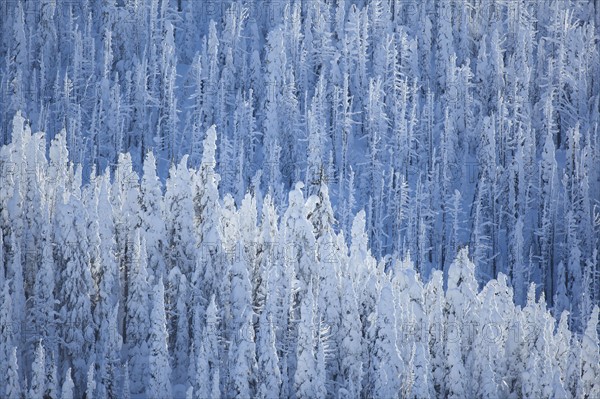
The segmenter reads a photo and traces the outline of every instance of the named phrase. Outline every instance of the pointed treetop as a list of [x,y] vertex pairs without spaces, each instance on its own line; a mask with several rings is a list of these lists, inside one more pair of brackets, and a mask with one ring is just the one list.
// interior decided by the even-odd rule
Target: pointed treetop
[[203,142],[203,152],[202,161],[205,166],[211,164],[214,168],[215,163],[216,155],[215,157],[216,151],[216,125],[212,124],[214,125],[210,126],[206,133],[206,136]]

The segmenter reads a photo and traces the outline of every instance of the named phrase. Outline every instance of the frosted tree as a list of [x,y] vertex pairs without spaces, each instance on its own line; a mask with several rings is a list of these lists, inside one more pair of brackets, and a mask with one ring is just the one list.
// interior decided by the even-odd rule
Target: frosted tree
[[171,379],[171,368],[169,362],[169,354],[167,346],[168,337],[164,301],[164,287],[161,279],[159,278],[153,297],[152,311],[150,315],[149,344],[148,388],[146,393],[153,398],[168,398],[172,397],[170,377]]
[[173,359],[172,365],[174,374],[174,382],[183,382],[179,380],[187,373],[189,365],[189,360],[188,353],[190,344],[189,311],[188,303],[190,296],[188,279],[180,272],[178,267],[174,267],[169,274],[170,291],[168,298],[171,303],[169,310],[171,311],[170,318],[171,323],[168,323],[168,329],[174,332],[169,335],[169,347],[172,349]]
[[[259,237],[257,241],[257,270],[258,276],[255,275],[253,279],[253,295],[255,309],[263,304],[267,295],[269,295],[271,299],[280,298],[278,291],[268,293],[266,286],[268,280],[275,281],[280,278],[280,282],[275,283],[279,290],[285,290],[287,283],[284,278],[283,269],[284,265],[280,262],[276,262],[277,241],[279,237],[278,218],[271,196],[267,195],[263,201]],[[274,310],[273,318],[277,321],[279,312]],[[272,303],[277,302],[273,300]]]
[[24,158],[22,162],[22,176],[20,180],[22,197],[23,227],[21,244],[22,252],[30,255],[23,257],[23,274],[25,289],[29,293],[34,283],[35,275],[37,269],[37,261],[41,244],[41,229],[46,223],[46,216],[43,205],[45,186],[44,176],[42,171],[46,171],[47,163],[45,153],[45,145],[44,134],[40,132],[31,135],[28,125],[24,127],[23,132],[26,143],[23,154],[19,156]]
[[[335,338],[327,341],[328,350],[338,352],[339,343],[337,337],[340,321],[341,310],[340,299],[340,280],[341,256],[338,256],[337,237],[333,231],[333,226],[335,222],[331,205],[327,186],[321,182],[317,196],[317,203],[309,219],[314,227],[315,237],[317,237],[316,260],[319,264],[318,292],[317,297],[318,308],[322,309],[321,314],[322,320],[329,328],[328,333]],[[334,380],[340,372],[340,365],[337,359],[331,359],[327,364],[328,379]]]
[[448,273],[448,286],[446,297],[447,332],[445,354],[447,359],[446,372],[446,394],[451,397],[461,397],[469,392],[464,380],[470,366],[465,363],[466,355],[471,350],[473,337],[469,334],[464,333],[462,326],[468,325],[477,321],[474,314],[469,311],[477,305],[477,296],[478,287],[474,272],[475,265],[468,258],[468,249],[462,249],[450,267]]
[[162,217],[164,208],[163,197],[160,180],[156,174],[156,160],[152,152],[149,152],[144,159],[143,174],[140,190],[141,206],[141,228],[147,243],[148,253],[148,267],[151,272],[149,274],[153,280],[166,276],[166,267],[164,258],[164,254],[167,249],[165,240],[166,230],[165,223]]
[[48,346],[48,343],[56,342],[56,308],[55,289],[55,276],[52,243],[50,233],[50,229],[46,225],[43,243],[41,263],[37,272],[33,288],[33,294],[32,305],[29,312],[30,317],[29,321],[40,338],[46,342],[46,347],[49,352],[55,353],[56,347],[53,345]]
[[85,396],[88,397],[93,396],[94,392],[96,388],[95,374],[94,370],[94,365],[90,363],[90,367],[88,368],[87,379],[87,383],[85,392]]
[[0,271],[0,285],[4,285],[6,278],[6,272],[4,266],[5,262],[4,260],[5,256],[4,251],[5,253],[3,234],[0,234],[0,266],[1,264]]
[[[98,373],[97,394],[100,398],[115,392],[113,380],[115,375],[118,355],[121,348],[122,340],[117,327],[118,320],[116,312],[118,307],[119,297],[118,292],[120,291],[118,262],[114,255],[116,244],[114,240],[115,230],[112,218],[98,218],[98,230],[96,238],[98,244],[99,266],[98,275],[99,279],[97,301],[94,311],[95,322],[98,327],[96,352],[98,365]],[[112,214],[112,208],[109,198],[109,190],[108,175],[100,176],[100,186],[96,206],[96,215],[107,214]]]
[[[358,301],[360,316],[362,327],[362,336],[367,338],[370,324],[369,319],[372,312],[376,311],[376,304],[378,299],[377,288],[376,260],[371,255],[368,245],[368,235],[365,229],[366,227],[365,212],[362,210],[356,214],[353,221],[351,233],[350,258],[348,264],[348,269],[346,272],[353,282],[358,297]],[[367,368],[368,354],[365,347],[363,360],[365,369]]]
[[438,82],[441,89],[451,88],[451,85],[457,82],[449,82],[445,79],[448,76],[447,69],[455,67],[449,63],[452,54],[454,37],[453,38],[452,21],[452,3],[437,4],[437,12],[438,18],[436,18],[438,34],[435,44],[436,53],[436,58],[435,60],[438,73]]
[[[165,261],[169,268],[167,272],[167,303],[167,321],[169,330],[174,332],[169,336],[170,345],[174,350],[175,357],[173,366],[176,370],[176,377],[183,376],[188,367],[187,348],[189,344],[189,327],[188,308],[187,304],[190,297],[189,280],[194,272],[197,259],[196,236],[194,221],[194,208],[191,170],[187,168],[187,156],[184,156],[179,164],[171,167],[166,189],[164,201],[164,218],[166,225]],[[154,236],[155,242],[158,237]]]
[[211,378],[209,366],[209,362],[203,341],[202,341],[199,348],[194,348],[195,355],[194,362],[195,370],[190,374],[191,388],[194,393],[200,397],[209,397],[210,393],[210,382]]
[[32,399],[42,399],[46,391],[46,381],[45,358],[45,351],[41,339],[36,348],[35,358],[34,362],[32,366],[32,373],[30,385],[28,393],[28,397]]
[[219,376],[220,360],[220,350],[218,330],[218,318],[215,298],[213,295],[205,311],[206,317],[203,327],[202,335],[200,337],[200,343],[196,352],[196,373],[193,377],[192,381],[194,389],[194,393],[200,397],[220,398],[220,380]]
[[598,381],[600,374],[600,367],[597,360],[599,353],[598,326],[598,321],[599,307],[595,306],[587,323],[587,326],[582,337],[581,357],[581,377],[579,389],[576,395],[592,398],[600,393],[600,385]]
[[150,326],[150,311],[148,307],[150,302],[150,290],[146,267],[147,258],[144,241],[140,241],[139,231],[135,233],[134,249],[132,259],[133,263],[130,269],[131,274],[129,283],[128,294],[126,300],[124,330],[124,343],[127,349],[127,356],[129,368],[129,375],[132,394],[143,393],[147,378],[143,371],[147,369],[149,352],[148,339],[148,333]]
[[328,330],[321,324],[319,330],[318,329],[319,334],[317,338],[316,359],[316,377],[314,382],[315,398],[323,399],[327,397],[327,381],[333,381],[327,378],[327,369],[325,355],[325,351],[327,348],[327,340],[324,334]]
[[61,398],[64,399],[73,399],[74,397],[74,383],[71,374],[71,369],[69,368],[66,372],[63,384],[62,383],[61,394]]
[[387,136],[388,124],[388,117],[385,112],[382,85],[381,79],[370,79],[366,108],[365,132],[368,145],[368,173],[367,171],[365,186],[368,192],[372,193],[370,202],[367,208],[367,215],[369,235],[372,245],[374,254],[378,256],[382,254],[381,248],[379,248],[380,241],[375,237],[375,231],[383,228],[382,223],[383,216],[377,202],[373,202],[373,196],[382,196],[383,184],[382,180],[383,168],[382,160],[386,159],[384,154],[383,137]]
[[232,386],[231,388],[233,396],[238,396],[243,397],[254,396],[254,392],[256,384],[255,378],[257,370],[256,355],[256,351],[254,339],[254,327],[251,291],[251,285],[246,264],[243,260],[234,261],[231,271],[231,297],[230,302],[233,321],[232,338],[232,342],[229,354],[229,363],[232,368],[230,377]]
[[190,276],[195,264],[195,257],[196,235],[194,231],[194,219],[189,216],[194,214],[194,210],[193,193],[191,188],[192,178],[190,171],[187,166],[187,156],[184,156],[177,166],[173,165],[170,170],[169,177],[167,181],[164,201],[165,205],[164,210],[164,219],[166,224],[167,240],[166,245],[168,249],[166,256],[167,263],[171,265],[171,268],[178,267],[184,276]]
[[130,383],[129,374],[129,366],[127,361],[123,366],[124,373],[123,378],[123,382],[121,394],[124,399],[130,399],[131,395]]
[[317,325],[315,321],[315,308],[312,283],[307,286],[307,291],[302,301],[300,313],[301,317],[298,329],[298,343],[296,349],[297,366],[294,378],[294,387],[297,398],[309,398],[316,397],[317,393],[316,387],[317,373],[317,362],[315,350],[316,346],[315,341],[315,332],[317,329]]
[[436,396],[441,394],[440,393],[445,391],[445,378],[444,378],[446,358],[444,357],[445,337],[444,333],[446,328],[444,315],[445,303],[445,294],[443,288],[443,273],[438,270],[433,272],[430,280],[425,287],[424,292],[424,305],[428,320],[427,324],[428,328],[427,335],[429,336],[430,358],[430,365],[432,372],[432,381]]
[[429,361],[429,353],[427,353],[428,349],[426,344],[422,342],[417,342],[414,346],[410,363],[412,369],[411,372],[414,377],[414,382],[411,391],[411,396],[415,398],[423,398],[434,397],[435,392],[432,378],[431,367]]
[[[135,235],[137,230],[140,226],[139,185],[138,181],[139,177],[133,169],[131,154],[119,154],[117,166],[114,175],[114,183],[111,188],[112,188],[111,196],[115,227],[116,250],[119,255],[119,270],[122,272],[120,277],[126,281],[129,277],[131,264],[133,265]],[[122,284],[122,295],[126,296],[126,286]]]
[[461,203],[462,197],[460,192],[456,189],[451,197],[451,204],[448,211],[450,222],[449,224],[450,228],[448,239],[447,251],[445,255],[445,259],[452,259],[457,253],[460,242],[460,236],[462,228],[461,224],[463,219],[461,216]]
[[20,245],[17,241],[15,232],[11,236],[11,242],[12,254],[11,258],[8,262],[7,273],[7,279],[10,283],[11,290],[12,312],[12,318],[14,333],[14,343],[19,349],[19,355],[20,363],[23,363],[23,350],[25,346],[25,336],[24,332],[26,317],[26,302],[22,262],[21,249]]
[[344,389],[350,397],[354,397],[359,396],[362,390],[363,365],[362,362],[363,355],[362,351],[363,345],[361,332],[362,328],[359,311],[357,297],[352,281],[348,276],[342,277],[341,301],[341,316],[340,327],[338,331],[340,346],[341,381]]
[[315,194],[317,191],[322,180],[324,172],[325,150],[327,149],[326,132],[328,128],[325,113],[325,100],[326,80],[325,82],[322,74],[315,89],[315,93],[311,100],[310,108],[307,116],[308,138],[307,157],[306,178],[305,180],[309,186],[309,194]]
[[60,347],[61,358],[65,365],[70,365],[72,369],[76,393],[82,392],[84,387],[88,368],[87,362],[93,349],[94,338],[94,327],[91,298],[93,286],[93,281],[91,275],[89,253],[85,245],[78,237],[85,237],[85,220],[77,216],[85,213],[80,199],[72,195],[66,202],[61,201],[57,206],[55,222],[55,241],[64,243],[55,255],[55,266],[60,272],[57,285],[58,293],[58,299],[62,305],[59,312],[59,334],[62,343]]
[[317,200],[315,196],[305,201],[302,189],[305,185],[299,181],[295,186],[294,190],[290,192],[289,197],[287,210],[283,214],[280,227],[281,238],[285,253],[284,252],[285,259],[289,266],[294,268],[295,273],[306,288],[310,282],[311,276],[317,275],[315,256],[315,245],[316,243],[313,231],[313,226],[308,219],[308,215],[313,212]]
[[203,146],[203,151],[201,169],[194,175],[194,193],[193,203],[196,227],[199,232],[198,241],[201,253],[191,280],[194,287],[194,295],[202,295],[206,299],[211,297],[223,278],[223,273],[217,261],[217,252],[221,244],[221,224],[218,188],[220,177],[216,172],[216,128],[213,124],[207,131]]
[[369,383],[367,392],[376,397],[396,397],[400,395],[401,383],[405,373],[403,362],[398,351],[396,331],[397,331],[395,308],[394,304],[395,302],[390,281],[383,281],[380,293],[375,316],[375,320],[369,335],[373,341],[372,350],[370,356],[371,358],[368,373],[368,379]]
[[257,257],[258,244],[257,240],[258,234],[257,220],[258,218],[255,197],[248,192],[243,199],[238,212],[239,218],[239,233],[241,242],[237,245],[240,245],[239,254],[246,262],[250,280],[252,287],[252,300],[256,301],[256,295],[259,289],[260,271],[258,264],[258,255]]
[[4,395],[8,398],[21,398],[22,393],[20,379],[19,374],[19,370],[17,356],[17,350],[14,346],[10,351],[10,356],[7,360],[6,365],[6,385],[4,388]]
[[101,324],[101,328],[103,339],[98,346],[98,353],[102,353],[104,357],[98,357],[99,368],[96,386],[95,396],[100,397],[110,397],[116,394],[118,385],[117,378],[120,367],[119,365],[123,340],[118,330],[118,317],[119,305],[115,304],[114,308],[106,317]]
[[263,180],[264,186],[273,198],[274,202],[278,204],[283,200],[281,188],[281,175],[282,165],[290,160],[281,159],[282,149],[282,127],[284,123],[280,114],[282,110],[282,89],[285,85],[285,79],[287,63],[287,58],[285,46],[285,37],[282,27],[277,27],[268,33],[266,45],[266,56],[265,91],[266,89],[264,108],[265,116],[263,125],[264,129],[264,156],[265,166],[263,170]]
[[270,312],[263,310],[259,320],[259,329],[256,346],[258,367],[257,368],[257,397],[264,398],[276,398],[280,397],[280,391],[282,382],[276,345],[275,327]]
[[[506,333],[511,328],[507,323],[505,324],[496,299],[499,295],[498,291],[502,289],[501,284],[498,284],[496,280],[492,280],[487,283],[479,294],[481,306],[478,310],[479,318],[479,323],[483,326],[475,335],[473,341],[473,345],[479,352],[473,360],[473,366],[478,384],[477,389],[478,395],[485,397],[498,397],[500,393],[500,385],[501,377],[504,371],[500,360],[503,354],[501,350],[505,347]],[[462,331],[466,330],[463,326]],[[502,274],[500,277],[505,278]]]
[[59,385],[57,372],[57,368],[55,360],[55,356],[51,356],[51,358],[47,360],[46,375],[47,388],[46,393],[51,397],[59,397]]

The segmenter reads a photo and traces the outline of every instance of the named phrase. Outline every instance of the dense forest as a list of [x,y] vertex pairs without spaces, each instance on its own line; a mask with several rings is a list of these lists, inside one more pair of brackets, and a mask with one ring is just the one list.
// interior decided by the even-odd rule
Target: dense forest
[[237,207],[232,195],[218,196],[220,175],[214,171],[217,135],[214,125],[208,129],[202,146],[201,169],[189,168],[187,155],[171,167],[164,191],[156,172],[156,159],[150,151],[143,162],[143,176],[139,180],[129,153],[120,155],[114,176],[93,173],[82,189],[82,166],[69,161],[65,131],[54,137],[46,160],[44,133],[33,134],[20,113],[13,123],[13,143],[0,149],[1,158],[27,160],[14,173],[2,175],[0,196],[2,231],[9,233],[0,247],[2,293],[0,297],[0,373],[5,379],[0,396],[41,398],[45,392],[52,398],[174,397],[211,398],[426,397],[557,397],[595,398],[600,392],[598,305],[594,306],[581,334],[571,329],[569,311],[563,311],[558,322],[548,309],[543,291],[538,299],[534,282],[529,286],[525,306],[515,305],[510,280],[503,272],[480,288],[468,248],[460,249],[447,271],[435,270],[425,282],[410,257],[377,260],[370,250],[364,209],[354,216],[349,237],[334,231],[335,221],[327,185],[321,184],[315,195],[306,196],[301,181],[289,192],[287,209],[279,214],[269,193],[258,208],[255,194],[247,193]]
[[0,397],[170,397],[595,397],[599,395],[598,306],[600,302],[600,11],[592,0],[244,0],[0,0],[0,263]]

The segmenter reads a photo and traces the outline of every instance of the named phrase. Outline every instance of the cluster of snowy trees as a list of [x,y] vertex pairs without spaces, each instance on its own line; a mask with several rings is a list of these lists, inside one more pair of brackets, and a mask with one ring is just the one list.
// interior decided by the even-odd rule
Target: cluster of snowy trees
[[0,7],[0,120],[3,144],[10,142],[12,118],[19,109],[32,122],[33,130],[45,131],[46,146],[63,128],[70,160],[82,164],[85,183],[92,171],[116,170],[121,152],[131,153],[132,170],[142,173],[145,154],[151,149],[156,157],[158,177],[165,183],[172,163],[178,164],[186,154],[189,165],[201,170],[202,141],[208,128],[215,123],[220,136],[215,166],[221,177],[220,196],[230,193],[238,208],[248,191],[268,193],[276,209],[284,209],[296,181],[304,181],[309,195],[318,193],[321,182],[328,183],[338,230],[350,236],[353,214],[364,208],[371,252],[376,256],[412,257],[416,270],[428,279],[435,268],[447,272],[458,248],[468,244],[478,266],[475,276],[480,285],[502,273],[509,277],[518,304],[525,305],[528,286],[533,281],[557,314],[568,309],[573,323],[582,328],[600,294],[600,157],[599,132],[600,54],[598,46],[600,15],[593,0],[456,0],[424,2],[413,0],[146,0],[4,0]]
[[201,151],[201,168],[190,167],[187,155],[171,167],[164,188],[156,172],[156,159],[151,151],[145,156],[141,178],[134,170],[130,153],[120,153],[115,172],[93,170],[83,185],[83,165],[70,162],[65,130],[54,137],[47,158],[44,132],[33,133],[26,119],[17,112],[12,125],[12,142],[0,148],[0,232],[0,398],[90,398],[249,397],[272,398],[377,397],[594,398],[600,395],[599,307],[593,305],[581,331],[574,329],[565,310],[558,321],[548,309],[543,292],[538,295],[532,283],[523,306],[514,303],[516,293],[503,272],[480,288],[468,248],[458,249],[446,273],[436,269],[427,280],[418,272],[411,256],[377,258],[370,252],[365,210],[355,213],[348,238],[343,230],[337,232],[327,184],[321,183],[315,194],[307,195],[299,181],[289,193],[285,211],[278,212],[272,195],[248,190],[238,207],[230,194],[219,196],[220,175],[215,171],[217,131],[213,125],[207,130]]

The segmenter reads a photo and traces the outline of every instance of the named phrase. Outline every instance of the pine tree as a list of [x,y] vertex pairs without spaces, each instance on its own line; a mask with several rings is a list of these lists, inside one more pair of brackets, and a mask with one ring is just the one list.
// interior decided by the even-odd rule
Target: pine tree
[[4,395],[8,398],[21,398],[22,392],[20,382],[19,371],[17,356],[17,348],[13,347],[10,351],[10,356],[6,364],[6,385],[4,388]]
[[444,355],[445,337],[444,333],[446,328],[445,323],[444,311],[445,307],[445,294],[443,290],[443,276],[441,271],[438,270],[433,272],[430,280],[425,287],[424,298],[428,329],[427,334],[429,338],[430,356],[432,375],[432,381],[436,396],[445,391],[445,380],[444,376],[446,359]]
[[60,350],[63,367],[70,365],[73,372],[75,395],[81,393],[85,384],[89,358],[93,350],[94,336],[94,328],[91,299],[93,284],[91,274],[89,254],[85,242],[77,238],[86,236],[84,220],[76,215],[84,215],[84,210],[80,199],[75,196],[71,196],[57,204],[55,232],[55,241],[64,243],[55,255],[55,267],[61,271],[58,280],[58,299],[62,305],[59,314],[59,333],[62,343]]
[[298,343],[296,349],[297,366],[294,378],[294,386],[297,398],[309,398],[316,397],[317,393],[317,361],[315,351],[315,331],[317,330],[315,320],[315,310],[312,283],[308,286],[302,302],[300,313],[301,317],[298,329]]
[[130,399],[131,395],[130,383],[129,374],[129,365],[127,361],[123,366],[124,373],[122,391],[121,391],[123,399]]
[[55,275],[52,242],[50,234],[50,230],[48,226],[42,229],[45,231],[44,235],[42,253],[41,264],[36,274],[33,290],[33,303],[30,312],[30,318],[29,322],[34,326],[33,330],[37,333],[40,339],[44,340],[46,348],[50,353],[56,353],[56,348],[54,344],[56,341],[56,312],[55,308],[56,304],[55,293]]
[[465,383],[464,378],[469,369],[469,365],[465,363],[466,355],[471,349],[473,336],[464,333],[461,327],[477,321],[469,310],[472,306],[478,306],[476,297],[478,289],[474,274],[474,265],[468,258],[468,249],[462,249],[455,260],[451,265],[448,272],[448,287],[446,295],[446,310],[448,327],[446,341],[446,356],[447,360],[446,373],[446,394],[451,397],[461,397],[467,394],[469,388]]
[[141,204],[141,228],[145,238],[148,250],[148,265],[153,282],[161,277],[166,278],[166,267],[164,257],[167,245],[165,241],[166,231],[165,223],[163,219],[164,205],[161,184],[156,173],[156,160],[152,152],[149,152],[144,159],[143,170],[143,176],[141,182],[140,192]]
[[347,276],[342,276],[341,304],[341,318],[340,327],[338,331],[340,346],[341,381],[345,390],[350,397],[354,397],[359,396],[362,389],[363,366],[362,361],[363,354],[362,351],[363,345],[361,333],[362,329],[356,293],[351,279]]
[[147,279],[146,262],[147,262],[144,239],[140,242],[139,230],[135,234],[135,239],[132,259],[133,263],[130,269],[131,273],[126,304],[124,330],[124,342],[127,347],[127,356],[129,368],[129,374],[132,394],[142,394],[146,385],[147,377],[143,371],[147,369],[149,352],[148,339],[148,332],[150,328],[150,311],[148,307],[150,291]]
[[159,399],[172,397],[170,377],[171,379],[171,370],[169,362],[169,354],[167,344],[168,339],[164,301],[164,287],[161,279],[159,279],[154,293],[152,309],[150,316],[149,343],[149,349],[148,388],[147,392],[150,397]]
[[257,372],[257,396],[261,398],[279,398],[282,381],[279,366],[279,359],[277,355],[275,329],[273,322],[272,314],[265,309],[260,316],[259,325],[259,330],[257,340],[257,359],[258,363]]
[[290,192],[289,196],[288,207],[282,217],[280,230],[281,238],[285,253],[284,252],[285,259],[289,266],[293,267],[296,275],[306,288],[310,282],[311,276],[317,275],[315,256],[315,239],[312,225],[308,219],[308,215],[314,211],[315,205],[317,200],[314,196],[305,202],[303,194],[301,190],[305,187],[303,183],[297,182],[294,190]]
[[55,362],[55,358],[53,355],[47,362],[48,366],[46,368],[46,373],[47,389],[44,395],[48,395],[51,397],[59,397],[59,387],[57,371],[57,367]]
[[90,364],[87,375],[87,383],[85,392],[85,396],[88,397],[94,396],[93,395],[96,388],[96,385],[94,369],[94,364]]
[[581,384],[577,393],[577,396],[592,398],[598,395],[600,391],[600,385],[598,382],[598,376],[600,376],[600,369],[597,358],[599,353],[598,326],[598,321],[599,307],[595,306],[587,323],[587,326],[582,337],[582,343],[581,354],[582,358],[581,367]]
[[96,386],[96,397],[110,397],[116,395],[118,384],[117,379],[119,368],[120,355],[123,341],[118,329],[118,317],[119,305],[115,303],[115,306],[102,323],[102,334],[104,337],[104,345],[100,346],[103,350],[104,356],[99,363],[99,368]]
[[[114,254],[116,248],[115,235],[115,230],[112,218],[98,218],[98,230],[96,234],[98,257],[100,269],[97,273],[99,278],[97,302],[94,311],[95,322],[98,327],[96,352],[98,365],[97,386],[96,396],[105,397],[115,393],[115,385],[114,380],[118,357],[121,348],[122,340],[117,330],[118,319],[116,314],[118,307],[119,295],[117,294],[120,290],[118,264]],[[96,215],[107,214],[112,214],[112,206],[109,199],[109,190],[108,175],[100,176],[96,205]]]
[[12,319],[14,334],[14,343],[19,349],[18,357],[21,364],[23,364],[23,350],[25,346],[25,339],[26,303],[21,251],[20,245],[17,241],[15,232],[11,236],[12,256],[8,263],[7,273],[8,281],[10,281],[11,290],[12,312]]
[[45,351],[41,339],[37,346],[34,362],[32,368],[32,374],[31,381],[28,393],[28,397],[32,399],[42,399],[46,391],[46,381],[45,358]]
[[192,278],[197,260],[197,235],[194,228],[194,207],[192,183],[193,178],[187,166],[187,156],[184,156],[177,167],[172,165],[167,182],[164,203],[164,219],[166,224],[165,261],[169,268],[167,272],[167,321],[169,330],[173,331],[169,338],[175,355],[173,366],[176,370],[176,377],[183,377],[188,367],[187,348],[189,344],[189,322],[187,304],[190,293],[188,281]]
[[216,128],[213,124],[207,131],[203,145],[203,151],[201,168],[194,177],[194,194],[193,203],[196,227],[199,232],[198,241],[201,253],[191,281],[194,286],[194,295],[201,295],[205,298],[210,298],[218,285],[222,281],[223,275],[216,258],[216,252],[221,244],[221,222],[218,189],[220,177],[215,171],[216,165]]
[[231,272],[231,305],[233,321],[232,339],[233,339],[230,349],[229,363],[233,369],[231,370],[232,396],[247,397],[255,396],[254,392],[256,384],[255,378],[257,370],[253,314],[252,305],[251,286],[245,261],[239,260],[234,262]]
[[218,323],[217,308],[214,295],[210,301],[205,312],[206,316],[197,352],[196,363],[196,374],[193,379],[194,391],[198,397],[216,398],[220,397],[220,383],[219,379],[220,357],[220,351],[218,331]]
[[64,399],[73,399],[74,395],[74,383],[71,376],[71,369],[69,368],[66,372],[64,381],[62,385],[61,394],[61,398]]
[[378,397],[395,397],[400,396],[401,382],[404,377],[405,373],[403,362],[398,351],[396,331],[397,327],[396,322],[394,299],[392,287],[389,281],[383,281],[379,297],[374,323],[370,332],[370,337],[373,341],[369,371],[369,386],[368,390],[369,394]]

